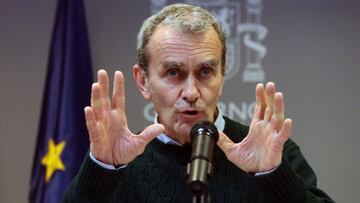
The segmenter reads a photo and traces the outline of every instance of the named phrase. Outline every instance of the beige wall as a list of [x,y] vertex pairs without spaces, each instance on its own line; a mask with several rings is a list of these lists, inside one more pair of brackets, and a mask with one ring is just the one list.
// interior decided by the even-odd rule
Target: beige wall
[[[358,130],[360,94],[358,88],[360,72],[360,2],[356,0],[304,0],[300,1],[278,0],[268,0],[264,5],[262,20],[270,32],[263,42],[269,51],[262,63],[267,74],[266,79],[275,81],[286,96],[287,116],[294,119],[294,132],[292,137],[301,147],[305,156],[317,173],[320,187],[338,202],[360,202],[357,186],[360,179],[358,169],[360,164],[357,146],[360,141]],[[27,202],[32,159],[36,139],[47,59],[56,1],[41,1],[0,0],[0,137],[0,202]],[[126,77],[126,85],[127,103],[130,127],[135,130],[141,129],[145,123],[142,114],[142,109],[137,107],[145,104],[134,86],[131,75],[131,67],[136,60],[135,45],[135,35],[142,20],[149,15],[148,3],[140,5],[129,0],[116,1],[112,0],[103,1],[87,0],[86,5],[93,60],[94,73],[98,68],[105,68],[111,72],[117,69],[124,70]],[[233,79],[225,84],[224,100],[241,101],[244,97],[252,99],[252,90],[256,84],[245,84],[239,89],[237,81]]]

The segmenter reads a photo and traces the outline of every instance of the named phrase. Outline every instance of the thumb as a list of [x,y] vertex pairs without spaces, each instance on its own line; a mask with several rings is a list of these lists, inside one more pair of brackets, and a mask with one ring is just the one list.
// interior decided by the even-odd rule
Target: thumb
[[230,140],[226,134],[220,131],[218,131],[219,133],[219,138],[217,144],[222,151],[227,155],[230,153],[235,146],[235,144],[231,139]]
[[146,143],[150,142],[153,139],[157,136],[164,132],[165,131],[165,127],[161,124],[154,124],[145,128],[139,135],[143,140]]

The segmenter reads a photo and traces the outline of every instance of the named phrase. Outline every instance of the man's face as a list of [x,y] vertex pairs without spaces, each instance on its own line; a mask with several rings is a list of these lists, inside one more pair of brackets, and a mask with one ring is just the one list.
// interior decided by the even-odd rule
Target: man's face
[[148,75],[145,80],[147,85],[148,93],[146,98],[152,101],[158,116],[159,122],[165,126],[165,133],[182,144],[190,142],[189,134],[192,127],[196,122],[203,120],[208,120],[214,122],[216,111],[217,102],[222,92],[223,80],[223,76],[221,72],[221,44],[216,32],[212,29],[207,32],[194,34],[181,32],[165,26],[160,25],[155,31],[148,44],[148,50],[150,54],[149,67]]

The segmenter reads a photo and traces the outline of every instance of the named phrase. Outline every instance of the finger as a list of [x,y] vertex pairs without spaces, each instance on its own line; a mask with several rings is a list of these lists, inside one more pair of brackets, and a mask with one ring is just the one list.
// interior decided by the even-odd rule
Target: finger
[[226,134],[220,131],[218,131],[219,133],[219,138],[217,142],[217,144],[219,147],[226,155],[228,157],[233,150],[233,149],[236,144],[230,139],[228,137]]
[[85,118],[86,122],[86,126],[88,130],[89,134],[89,137],[90,141],[93,141],[95,137],[96,138],[98,134],[98,130],[97,129],[95,115],[93,110],[94,109],[88,106],[84,108]]
[[124,77],[121,71],[116,71],[114,75],[114,83],[112,99],[112,107],[114,108],[118,108],[125,112],[125,96]]
[[282,129],[280,131],[278,137],[279,135],[279,141],[282,146],[289,138],[291,134],[292,130],[292,120],[290,119],[285,119],[285,120],[283,124]]
[[262,121],[264,114],[265,106],[265,96],[264,87],[262,83],[260,83],[256,85],[255,93],[256,99],[256,104],[254,109],[253,118],[253,119],[258,120],[256,119],[261,119]]
[[273,82],[269,82],[266,84],[265,91],[266,109],[265,108],[264,120],[270,121],[273,111],[273,105],[275,94],[275,84]]
[[109,79],[106,71],[102,69],[98,71],[98,82],[100,86],[100,94],[104,110],[110,110],[110,106],[109,89]]
[[273,128],[275,128],[278,133],[281,129],[284,121],[284,102],[283,95],[281,92],[277,92],[275,95],[274,104],[274,110],[271,121]]
[[102,117],[102,104],[100,96],[100,87],[98,83],[94,83],[92,84],[91,97],[91,106],[94,112],[95,118],[96,120],[100,120]]
[[165,131],[165,127],[161,124],[153,124],[144,129],[137,137],[142,140],[143,144],[146,145],[148,143],[157,136],[164,132]]

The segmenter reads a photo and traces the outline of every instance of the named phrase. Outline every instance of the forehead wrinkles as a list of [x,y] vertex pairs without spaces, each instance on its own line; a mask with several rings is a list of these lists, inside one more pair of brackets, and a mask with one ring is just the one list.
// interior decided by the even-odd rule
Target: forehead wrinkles
[[157,47],[160,49],[170,49],[168,50],[175,49],[181,49],[187,51],[191,51],[199,49],[213,50],[216,51],[216,44],[212,42],[200,41],[189,40],[185,39],[171,38],[167,38],[162,40],[157,43],[158,45]]
[[151,66],[155,65],[157,67],[162,61],[169,60],[181,61],[186,63],[188,63],[182,60],[191,60],[195,57],[200,57],[199,60],[208,60],[210,56],[210,58],[214,58],[221,61],[221,53],[222,49],[220,40],[215,30],[211,29],[205,32],[190,33],[172,29],[172,28],[163,25],[159,25],[155,30],[149,41],[148,47],[147,47],[149,55],[149,65]]
[[218,44],[214,43],[214,42],[209,40],[209,38],[205,41],[203,37],[202,40],[196,40],[197,36],[190,39],[186,37],[165,37],[167,38],[157,39],[153,41],[152,45],[151,55],[158,57],[160,60],[177,54],[186,56],[207,55],[212,55],[215,57],[221,57],[221,50]]

